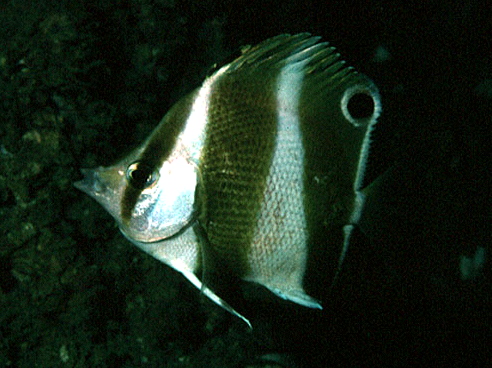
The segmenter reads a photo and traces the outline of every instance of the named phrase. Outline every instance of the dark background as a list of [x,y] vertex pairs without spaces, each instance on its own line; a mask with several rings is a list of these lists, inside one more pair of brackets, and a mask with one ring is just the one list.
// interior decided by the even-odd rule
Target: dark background
[[[96,0],[24,1],[3,1],[0,10],[0,367],[266,367],[486,366],[492,364],[491,275],[489,258],[473,278],[463,279],[459,266],[463,257],[472,258],[478,249],[490,250],[490,159],[492,79],[491,70],[491,13],[483,1],[262,1]],[[241,309],[253,321],[254,331],[200,295],[183,277],[133,247],[119,232],[112,219],[95,202],[75,190],[71,183],[81,178],[78,168],[109,165],[143,140],[174,102],[198,85],[214,66],[232,60],[242,47],[278,34],[305,31],[319,35],[336,47],[349,64],[372,78],[381,90],[384,111],[375,130],[367,177],[369,183],[390,168],[385,187],[377,201],[369,202],[367,213],[378,226],[368,233],[356,232],[340,279],[320,313],[277,300],[253,285],[243,285]],[[386,57],[376,57],[377,50],[386,52]]]

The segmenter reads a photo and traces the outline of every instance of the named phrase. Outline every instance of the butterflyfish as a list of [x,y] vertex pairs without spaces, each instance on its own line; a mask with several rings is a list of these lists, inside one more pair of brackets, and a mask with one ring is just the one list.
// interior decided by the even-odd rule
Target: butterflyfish
[[181,273],[210,299],[249,324],[248,319],[240,314],[206,284],[206,271],[227,272],[240,279],[260,284],[282,298],[309,308],[321,308],[320,302],[305,291],[304,280],[311,249],[322,246],[335,259],[325,271],[336,274],[346,254],[352,231],[362,213],[365,197],[362,188],[372,129],[382,111],[378,89],[370,79],[346,65],[334,48],[307,33],[293,35],[282,34],[243,50],[242,55],[205,79],[201,86],[177,102],[168,112],[146,141],[114,166],[82,170],[85,178],[74,185],[99,202],[115,219],[125,237],[144,251]]

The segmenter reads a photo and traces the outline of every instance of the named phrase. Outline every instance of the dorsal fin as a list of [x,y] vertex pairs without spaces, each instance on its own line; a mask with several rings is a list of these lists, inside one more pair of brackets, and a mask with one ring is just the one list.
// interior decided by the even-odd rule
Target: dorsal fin
[[[242,55],[230,63],[219,69],[216,74],[240,72],[249,72],[282,67],[288,63],[295,63],[310,59],[306,66],[309,73],[326,66],[339,58],[339,54],[334,53],[334,47],[329,47],[327,42],[316,43],[320,40],[320,37],[312,36],[308,33],[302,33],[295,35],[283,34],[267,40],[255,46],[245,48]],[[326,56],[332,54],[332,59],[327,63]]]

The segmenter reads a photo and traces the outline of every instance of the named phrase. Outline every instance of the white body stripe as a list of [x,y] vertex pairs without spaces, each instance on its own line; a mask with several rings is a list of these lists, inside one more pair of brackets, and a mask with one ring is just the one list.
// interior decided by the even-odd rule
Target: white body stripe
[[309,307],[321,308],[320,304],[305,293],[302,284],[306,267],[308,234],[303,200],[304,196],[304,153],[299,114],[299,103],[304,75],[303,63],[287,63],[281,70],[276,86],[278,119],[275,145],[271,164],[266,182],[266,186],[250,253],[248,258],[252,281],[259,282],[281,297]]
[[205,131],[208,121],[208,116],[210,98],[215,81],[227,70],[223,68],[205,80],[196,95],[189,115],[183,131],[179,134],[175,148],[181,155],[186,152],[185,156],[195,165],[197,166],[200,158],[205,139]]

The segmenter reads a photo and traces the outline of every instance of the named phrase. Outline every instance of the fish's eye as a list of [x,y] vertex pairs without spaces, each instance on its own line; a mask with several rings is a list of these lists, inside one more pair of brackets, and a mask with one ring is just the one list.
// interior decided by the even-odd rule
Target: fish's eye
[[379,94],[374,90],[361,86],[354,86],[354,87],[347,89],[342,97],[341,104],[342,111],[346,119],[352,124],[356,126],[375,120],[381,111]]
[[158,178],[158,174],[153,168],[146,164],[141,162],[134,162],[128,166],[126,173],[126,177],[128,181],[134,188],[139,189],[144,189],[150,187]]

